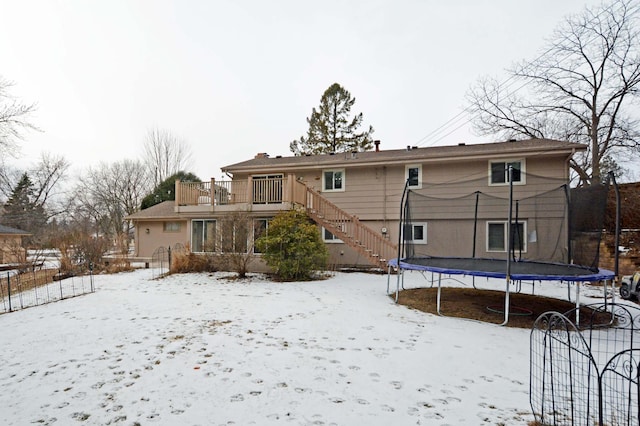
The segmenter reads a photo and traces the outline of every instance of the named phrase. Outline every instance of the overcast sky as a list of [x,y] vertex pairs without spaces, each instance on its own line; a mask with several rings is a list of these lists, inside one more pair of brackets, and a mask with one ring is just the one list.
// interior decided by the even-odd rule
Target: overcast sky
[[307,132],[307,118],[323,93],[334,81],[342,85],[357,99],[352,112],[363,112],[365,126],[372,125],[383,149],[490,141],[473,136],[466,119],[433,133],[465,108],[465,91],[482,75],[504,76],[504,69],[516,61],[538,57],[547,38],[566,15],[580,13],[585,5],[594,6],[600,1],[580,0],[336,1],[196,1],[118,0],[102,1],[0,0],[0,76],[16,83],[10,92],[26,103],[35,102],[39,106],[31,121],[43,131],[28,133],[22,144],[21,164],[34,163],[43,151],[63,155],[77,172],[100,163],[140,158],[145,134],[152,127],[164,128],[187,141],[194,155],[192,171],[204,180],[222,178],[220,167],[252,158],[257,152],[290,156],[289,143]]

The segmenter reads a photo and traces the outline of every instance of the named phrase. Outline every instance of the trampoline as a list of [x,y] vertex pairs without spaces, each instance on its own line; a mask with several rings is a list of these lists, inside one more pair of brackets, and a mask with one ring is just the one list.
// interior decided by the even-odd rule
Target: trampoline
[[457,275],[505,279],[505,293],[504,320],[500,325],[507,324],[510,312],[509,299],[511,284],[525,280],[536,281],[558,281],[576,284],[575,291],[576,308],[580,307],[580,284],[584,282],[604,281],[603,294],[605,301],[609,283],[613,283],[616,274],[612,271],[601,269],[594,271],[588,267],[572,264],[520,260],[511,262],[507,259],[467,258],[442,257],[414,257],[399,259],[390,259],[389,268],[399,268],[396,290],[396,302],[397,302],[404,270],[427,271],[438,274],[437,300],[437,313],[441,315],[442,276]]
[[[567,283],[569,300],[571,295],[571,285],[575,284],[575,306],[580,307],[580,285],[587,282],[603,282],[605,301],[610,283],[613,289],[617,272],[598,268],[600,246],[604,224],[609,186],[609,181],[587,187],[569,189],[566,182],[528,174],[527,185],[514,189],[513,181],[501,188],[490,188],[490,194],[479,191],[452,197],[448,194],[460,194],[459,187],[480,188],[487,185],[480,181],[456,182],[452,184],[424,184],[418,189],[410,189],[407,180],[401,201],[398,256],[388,262],[389,270],[387,289],[389,294],[391,269],[397,269],[396,302],[402,285],[404,290],[404,270],[427,271],[437,275],[437,313],[441,315],[442,276],[461,275],[475,277],[481,277],[505,279],[504,326],[509,321],[509,296],[512,284],[519,285],[524,281],[541,282],[553,281]],[[471,256],[467,257],[456,255],[469,247]],[[430,240],[426,241],[426,223],[430,230]],[[492,251],[503,251],[503,255],[494,257]],[[616,220],[616,242],[618,237],[619,220]],[[611,180],[618,195],[615,179],[611,176]],[[507,171],[511,178],[513,171],[510,166]],[[619,212],[619,199],[616,207]]]

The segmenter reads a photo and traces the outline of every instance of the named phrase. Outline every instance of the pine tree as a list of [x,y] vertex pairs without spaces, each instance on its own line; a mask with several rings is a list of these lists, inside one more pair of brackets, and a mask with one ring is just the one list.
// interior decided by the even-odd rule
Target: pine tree
[[324,93],[321,98],[319,109],[313,108],[311,115],[307,120],[309,127],[306,137],[302,135],[299,140],[294,140],[290,145],[290,149],[295,155],[324,154],[339,152],[366,151],[372,149],[373,143],[371,135],[375,131],[370,125],[367,131],[357,132],[362,123],[363,117],[361,112],[350,119],[351,109],[355,100],[347,90],[337,83],[333,83]]
[[141,205],[141,209],[145,209],[165,201],[175,200],[175,181],[179,179],[183,182],[199,182],[200,180],[194,173],[180,171],[164,180],[149,194],[142,199]]
[[16,228],[33,233],[40,231],[47,221],[45,212],[43,206],[37,203],[34,196],[34,186],[27,173],[24,173],[3,208],[4,212],[2,216],[2,221],[4,225]]

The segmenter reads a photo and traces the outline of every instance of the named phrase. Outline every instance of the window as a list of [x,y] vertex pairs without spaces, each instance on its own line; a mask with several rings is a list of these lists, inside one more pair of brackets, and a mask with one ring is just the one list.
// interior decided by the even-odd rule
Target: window
[[525,173],[524,166],[524,160],[512,160],[508,161],[491,161],[489,164],[489,185],[507,185],[509,182],[509,167],[513,168],[512,169],[513,184],[524,184]]
[[325,228],[323,226],[322,231],[323,241],[326,243],[343,243],[343,241],[338,237]]
[[411,188],[420,189],[422,186],[422,165],[407,165],[405,169],[405,181],[408,180],[408,187]]
[[327,170],[323,172],[323,191],[344,191],[345,183],[344,175],[345,175],[344,169],[339,170]]
[[415,244],[427,244],[427,223],[411,223],[409,224],[405,224],[403,228],[403,237],[404,241],[409,242]]
[[[507,221],[501,221],[499,222],[487,222],[487,251],[506,252],[508,247],[507,234]],[[513,241],[513,249],[516,251],[521,251],[526,252],[526,222],[518,222],[517,224],[513,223],[511,228]]]
[[193,253],[213,252],[215,251],[216,229],[216,220],[192,220],[191,245],[191,249]]
[[270,219],[262,218],[260,219],[254,219],[253,224],[253,239],[254,243],[253,252],[257,254],[257,253],[261,253],[255,245],[255,241],[262,236],[267,234],[270,221]]
[[166,232],[180,232],[181,228],[181,222],[164,222],[163,225],[163,231]]
[[236,218],[232,217],[221,221],[219,231],[221,234],[221,249],[223,253],[247,253],[248,243],[248,228],[250,225],[250,221],[240,218]]

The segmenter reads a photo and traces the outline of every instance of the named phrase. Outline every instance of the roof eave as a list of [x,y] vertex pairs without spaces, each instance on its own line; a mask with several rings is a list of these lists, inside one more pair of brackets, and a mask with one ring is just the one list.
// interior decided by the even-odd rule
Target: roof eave
[[588,148],[584,145],[576,144],[572,146],[541,149],[538,147],[533,147],[509,151],[497,151],[495,152],[460,154],[461,153],[441,155],[425,152],[420,156],[414,156],[410,158],[394,158],[383,157],[379,159],[352,159],[329,161],[320,163],[312,164],[281,163],[272,165],[251,165],[234,167],[233,165],[222,168],[223,173],[259,173],[280,172],[293,169],[298,170],[315,170],[335,166],[365,167],[379,165],[400,165],[407,164],[411,162],[419,162],[423,163],[480,160],[495,158],[500,158],[517,157],[525,154],[529,156],[540,156],[563,155],[572,156],[577,150],[584,151]]

